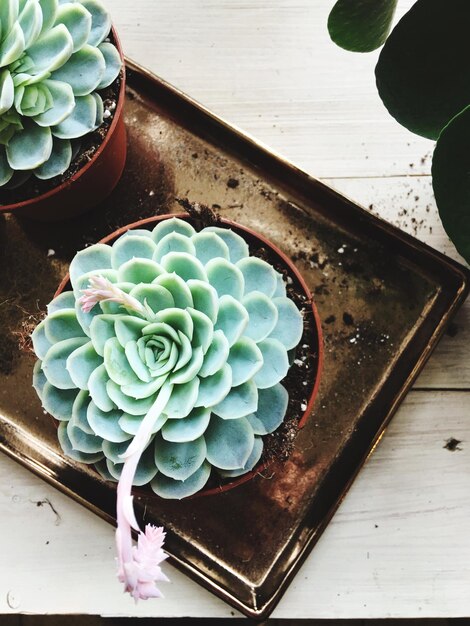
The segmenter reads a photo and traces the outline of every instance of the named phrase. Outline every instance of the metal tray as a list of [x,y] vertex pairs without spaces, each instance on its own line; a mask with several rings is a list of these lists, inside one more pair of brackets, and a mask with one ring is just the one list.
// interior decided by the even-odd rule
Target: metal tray
[[116,486],[101,480],[95,473],[63,456],[58,448],[54,426],[43,410],[30,384],[34,357],[21,347],[27,334],[53,294],[75,252],[121,226],[152,215],[181,210],[174,198],[184,197],[210,205],[226,216],[264,234],[295,261],[314,294],[323,323],[325,342],[325,364],[319,396],[312,415],[297,440],[294,453],[281,471],[266,473],[230,492],[177,503],[139,496],[136,509],[140,518],[167,526],[167,548],[173,564],[250,617],[264,618],[271,612],[307,554],[311,550],[453,315],[467,294],[469,273],[461,266],[377,218],[288,163],[215,116],[171,86],[129,61],[126,117],[130,150],[124,176],[111,197],[92,213],[66,223],[45,225],[0,216],[0,449],[113,524]]

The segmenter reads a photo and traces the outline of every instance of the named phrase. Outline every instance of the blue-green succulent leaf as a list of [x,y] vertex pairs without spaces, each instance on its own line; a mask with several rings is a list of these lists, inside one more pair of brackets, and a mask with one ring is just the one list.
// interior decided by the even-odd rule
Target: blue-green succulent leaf
[[75,298],[73,292],[69,291],[64,291],[54,298],[47,306],[48,315],[60,310],[74,308],[75,306]]
[[287,410],[288,402],[288,394],[286,389],[279,383],[269,388],[258,390],[258,407],[256,413],[247,417],[256,435],[264,435],[272,433],[280,426],[284,419]]
[[254,257],[250,257],[240,260],[236,265],[241,271],[243,275],[245,284],[245,295],[255,291],[265,293],[268,297],[272,297],[277,287],[277,278],[275,270],[267,263],[261,259]]
[[[127,433],[131,435],[135,435],[142,421],[145,417],[145,415],[137,416],[123,413],[121,418],[119,420],[119,424],[122,429]],[[152,429],[151,434],[154,434],[160,430],[164,425],[168,419],[168,416],[162,413],[155,422]]]
[[122,411],[118,410],[114,410],[107,412],[101,411],[92,400],[89,404],[87,412],[87,418],[89,423],[95,434],[106,440],[116,443],[118,443],[129,440],[132,436],[124,431],[119,424],[119,421],[122,416]]
[[213,417],[204,435],[207,447],[207,459],[214,467],[224,470],[235,470],[244,468],[248,461],[253,450],[255,438],[253,431],[247,419],[243,417],[239,419],[225,420]]
[[33,369],[33,387],[41,400],[42,400],[42,395],[44,387],[47,382],[47,379],[42,369],[42,362],[39,360],[37,360]]
[[34,74],[43,76],[48,79],[48,74],[60,67],[69,59],[73,51],[73,41],[72,37],[64,24],[58,24],[40,36],[33,45],[28,48],[27,54],[34,64]]
[[73,139],[81,137],[91,132],[96,128],[97,109],[97,103],[92,94],[80,96],[75,96],[75,106],[72,112],[60,123],[51,129],[54,136],[63,139]]
[[35,176],[39,179],[43,180],[47,180],[63,174],[69,167],[72,159],[72,149],[70,141],[58,139],[54,137],[53,140],[53,148],[49,159],[41,166],[34,171]]
[[103,439],[93,434],[89,434],[83,431],[79,426],[75,424],[73,419],[68,422],[67,429],[67,433],[70,442],[74,450],[81,452],[90,454],[97,453],[102,453]]
[[193,322],[193,335],[191,341],[192,345],[196,348],[200,346],[204,355],[206,353],[212,341],[214,332],[213,324],[208,316],[198,310],[190,308],[188,311]]
[[228,247],[224,240],[219,237],[216,233],[204,231],[195,234],[192,238],[193,245],[194,243],[197,258],[204,264],[208,263],[211,259],[219,257],[224,259],[229,260],[230,256]]
[[[111,319],[115,319],[114,328],[115,335],[123,348],[125,348],[126,344],[130,341],[136,342],[142,335],[142,330],[148,325],[148,321],[129,315],[121,315],[116,319],[111,316]],[[134,295],[132,291],[130,295]]]
[[161,429],[161,433],[164,440],[171,442],[183,442],[194,441],[203,435],[209,424],[211,416],[210,410],[202,407],[193,409],[189,415],[184,419],[168,419]]
[[[232,387],[228,395],[218,404],[212,408],[213,413],[225,420],[232,420],[240,418],[250,414],[256,411],[258,403],[258,389],[253,381],[249,381],[236,387]],[[225,468],[228,469],[236,469],[234,468]]]
[[97,354],[91,341],[73,351],[67,359],[66,366],[72,380],[77,387],[84,390],[88,390],[88,380],[96,368],[103,364],[103,358]]
[[247,257],[249,254],[249,249],[247,243],[238,235],[230,229],[218,227],[209,227],[204,230],[216,233],[226,244],[229,250],[230,260],[232,263],[236,263],[243,258]]
[[207,282],[192,279],[187,282],[192,298],[192,303],[187,305],[205,314],[213,324],[216,321],[218,312],[218,296],[216,290]]
[[91,464],[98,462],[103,458],[103,452],[89,454],[74,449],[67,432],[67,422],[60,422],[58,430],[58,436],[59,442],[66,456],[80,463]]
[[111,27],[111,20],[109,14],[105,9],[101,3],[96,0],[80,0],[81,4],[88,10],[92,18],[92,22],[91,31],[88,39],[88,43],[93,46],[97,46],[103,42],[109,34]]
[[42,392],[42,404],[45,410],[56,419],[62,421],[68,421],[71,417],[73,404],[77,396],[78,392],[77,388],[71,389],[58,389],[48,382],[45,382]]
[[73,3],[65,3],[58,7],[55,18],[55,24],[64,24],[71,36],[73,41],[73,52],[77,52],[87,43],[91,30],[91,26],[92,22],[91,15],[78,1]]
[[187,236],[177,233],[169,233],[160,239],[156,247],[154,258],[157,262],[161,262],[165,255],[171,252],[185,253],[194,256],[195,254],[195,247],[191,240]]
[[241,337],[236,343],[232,345],[227,362],[230,366],[232,370],[232,385],[236,387],[246,382],[255,376],[255,374],[263,367],[263,356],[259,348],[253,340],[247,337]]
[[242,469],[234,470],[218,470],[219,475],[225,478],[235,478],[240,476],[252,470],[260,460],[264,447],[262,438],[255,436],[254,444],[253,449],[247,461]]
[[44,321],[45,333],[47,340],[52,344],[66,339],[85,336],[82,329],[76,318],[75,309],[62,309],[48,315]]
[[111,247],[104,244],[96,244],[78,252],[73,259],[70,265],[69,270],[72,285],[75,289],[75,284],[78,278],[85,274],[93,273],[97,275],[101,274],[100,270],[112,268],[111,259]]
[[165,409],[165,413],[172,419],[179,419],[187,417],[191,412],[195,406],[198,395],[199,385],[199,380],[197,377],[187,383],[178,385],[176,385],[173,389],[170,399]]
[[199,372],[199,376],[204,377],[211,376],[221,369],[226,362],[230,349],[229,343],[224,333],[220,330],[216,330],[213,335],[211,344],[205,355],[203,364]]
[[6,148],[6,154],[10,167],[15,170],[31,170],[39,167],[48,160],[52,153],[53,143],[51,131],[49,128],[43,128],[32,123],[28,123],[23,130],[15,134],[9,142]]
[[[7,159],[4,147],[0,145],[0,186],[6,185],[12,178],[14,174],[14,170],[10,166]],[[1,144],[1,137],[0,142]]]
[[237,300],[241,300],[244,292],[244,280],[242,272],[234,265],[230,262],[222,258],[218,258],[210,260],[206,265],[207,276],[210,283],[218,293],[219,298],[225,295],[231,296]]
[[104,348],[104,362],[109,378],[118,385],[122,385],[131,384],[138,381],[137,377],[131,369],[124,350],[116,337],[111,337],[106,342]]
[[31,1],[26,3],[22,9],[18,19],[19,24],[23,32],[24,40],[26,49],[35,41],[41,32],[43,21],[42,12],[39,3],[35,1]]
[[161,264],[166,271],[170,273],[174,272],[184,280],[187,281],[191,279],[195,279],[205,281],[208,279],[203,265],[197,258],[182,252],[171,252],[162,257]]
[[254,377],[254,381],[259,389],[265,389],[274,385],[281,381],[287,374],[289,367],[287,351],[284,345],[276,339],[269,338],[257,344],[262,354],[263,360],[263,364],[261,368]]
[[150,283],[158,276],[164,272],[163,268],[155,262],[149,259],[139,259],[135,258],[129,260],[120,267],[118,271],[118,275],[119,281],[134,283]]
[[175,303],[172,295],[167,289],[156,284],[147,284],[141,283],[131,290],[130,295],[134,297],[143,304],[147,304],[153,313],[156,313],[164,309],[171,308],[175,308]]
[[49,91],[53,100],[53,104],[43,112],[37,115],[32,119],[40,126],[48,127],[57,125],[67,118],[72,112],[75,106],[75,99],[72,88],[69,84],[55,80],[44,80],[42,83]]
[[0,73],[0,115],[2,115],[8,111],[13,105],[14,101],[14,96],[15,92],[14,87],[13,80],[10,73],[8,69],[3,69]]
[[276,273],[276,279],[277,283],[275,293],[274,291],[273,297],[285,297],[286,295],[286,284],[281,274],[277,272]]
[[54,24],[57,11],[58,7],[58,0],[39,0],[39,4],[41,8],[42,14],[42,32],[48,31]]
[[156,251],[156,246],[150,238],[132,234],[130,230],[128,235],[122,236],[113,244],[111,253],[112,267],[117,270],[122,265],[135,257],[151,259]]
[[114,382],[113,380],[109,380],[106,387],[108,395],[120,410],[131,415],[145,415],[154,403],[155,399],[153,395],[140,399],[135,399],[124,393],[125,386],[122,387]]
[[270,338],[279,340],[288,350],[292,349],[297,346],[302,336],[303,330],[303,319],[301,314],[292,300],[284,297],[274,298],[272,302],[276,307],[278,311],[278,320],[276,325],[270,334]]
[[200,379],[198,399],[195,406],[200,407],[214,407],[223,401],[229,393],[232,387],[232,371],[230,366],[225,363],[220,370],[209,376]]
[[152,232],[152,237],[154,241],[158,243],[163,237],[170,233],[178,233],[191,238],[195,233],[194,228],[187,222],[177,218],[171,218],[160,222],[159,222]]
[[104,363],[92,371],[88,381],[88,390],[93,401],[99,409],[105,412],[110,411],[116,408],[115,404],[108,395],[107,386],[109,379]]
[[50,341],[47,339],[45,331],[46,327],[46,320],[42,320],[36,327],[31,335],[34,351],[38,358],[42,360],[44,359],[48,351],[52,345]]
[[202,436],[192,441],[184,442],[170,442],[157,435],[155,439],[155,463],[159,471],[163,474],[175,480],[186,480],[200,468],[206,457],[206,445],[204,437]]
[[84,432],[88,434],[95,434],[88,422],[87,414],[88,406],[90,402],[90,396],[88,392],[83,390],[80,390],[77,395],[73,404],[72,409],[71,417],[76,425]]
[[104,351],[107,340],[115,337],[115,319],[112,315],[106,314],[97,314],[92,320],[89,327],[90,335],[95,350],[100,356],[104,356]]
[[194,306],[192,294],[188,285],[181,277],[176,274],[163,274],[155,279],[153,283],[166,289],[172,295],[174,302],[174,307],[184,309]]
[[252,339],[256,342],[261,341],[269,336],[276,326],[278,319],[278,309],[267,295],[258,291],[253,291],[244,297],[242,303],[248,313],[249,319],[244,335]]
[[220,330],[226,337],[230,347],[234,344],[244,332],[249,320],[248,314],[245,308],[234,297],[227,295],[223,295],[219,301],[219,310],[215,330]]
[[106,42],[104,42],[99,45],[99,49],[105,60],[106,68],[105,66],[105,71],[101,80],[97,87],[98,90],[104,89],[112,84],[118,76],[120,72],[122,64],[121,58],[119,53],[115,46]]
[[209,464],[204,462],[198,470],[192,474],[189,478],[184,481],[175,480],[160,473],[158,473],[151,483],[151,487],[156,494],[165,499],[182,499],[190,496],[201,490],[207,482],[210,476],[211,468]]
[[48,351],[43,360],[43,370],[49,382],[56,387],[60,389],[73,389],[76,387],[69,374],[66,368],[67,359],[74,350],[88,342],[88,338],[82,337],[72,338],[61,341],[53,345]]

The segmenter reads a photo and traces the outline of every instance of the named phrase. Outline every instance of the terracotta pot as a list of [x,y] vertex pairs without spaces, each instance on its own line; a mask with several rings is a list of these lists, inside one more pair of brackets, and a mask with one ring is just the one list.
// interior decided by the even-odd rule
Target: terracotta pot
[[[293,263],[283,252],[267,239],[258,233],[231,220],[221,219],[218,225],[229,228],[244,238],[248,244],[253,241],[261,242],[262,247],[269,249],[279,260],[282,265],[286,266],[291,277],[305,296],[311,307],[315,326],[311,344],[312,350],[317,352],[316,368],[313,374],[315,381],[312,388],[306,408],[298,424],[299,429],[304,426],[309,416],[318,393],[322,370],[324,353],[321,324],[320,319],[309,289],[301,275]],[[99,241],[99,243],[111,244],[120,236],[129,230],[152,226],[163,220],[175,217],[186,220],[194,225],[199,221],[185,213],[179,214],[167,214],[144,219],[122,227]],[[188,498],[189,499],[203,496],[219,494],[234,488],[248,481],[274,463],[276,459],[264,463],[260,463],[250,472],[218,487],[204,489]],[[54,296],[58,296],[64,289],[70,287],[68,273],[61,282]],[[134,492],[148,497],[150,491],[133,487]],[[159,497],[152,492],[152,497]]]
[[125,96],[125,67],[124,58],[120,42],[116,32],[113,27],[112,32],[114,43],[121,57],[123,70],[117,104],[113,120],[103,141],[90,161],[66,181],[57,187],[39,196],[12,204],[0,206],[0,212],[11,212],[18,216],[25,217],[40,221],[57,221],[71,218],[86,212],[93,208],[108,196],[117,184],[123,172],[127,153],[126,134],[123,115],[123,108]]

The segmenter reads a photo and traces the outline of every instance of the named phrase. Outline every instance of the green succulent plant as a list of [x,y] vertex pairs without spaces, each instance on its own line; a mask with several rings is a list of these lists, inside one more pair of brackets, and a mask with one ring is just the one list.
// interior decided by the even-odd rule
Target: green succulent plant
[[38,358],[33,383],[45,409],[60,422],[58,436],[64,452],[77,461],[92,464],[107,479],[119,480],[125,451],[136,446],[135,437],[141,425],[158,406],[161,414],[152,426],[152,434],[138,465],[134,485],[148,484],[163,498],[182,498],[201,490],[213,470],[225,478],[237,477],[253,469],[263,452],[263,436],[278,429],[285,416],[289,395],[281,383],[289,368],[288,352],[297,346],[303,331],[303,317],[292,300],[287,297],[284,279],[269,263],[250,255],[247,243],[230,229],[210,226],[197,233],[187,221],[173,218],[162,221],[152,230],[129,230],[111,245],[97,244],[80,251],[70,264],[71,291],[61,293],[49,304],[47,317],[37,326],[31,338]]
[[107,40],[111,25],[109,15],[99,0],[0,0],[0,185],[18,186],[33,174],[40,179],[49,179],[65,172],[70,165],[76,146],[74,141],[93,131],[102,124],[104,110],[102,98],[97,92],[113,83],[121,68],[121,58],[115,46]]

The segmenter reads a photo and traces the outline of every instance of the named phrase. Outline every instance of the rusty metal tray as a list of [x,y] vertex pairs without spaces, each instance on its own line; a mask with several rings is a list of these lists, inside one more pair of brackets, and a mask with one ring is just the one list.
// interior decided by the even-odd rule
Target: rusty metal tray
[[262,618],[270,613],[316,541],[437,342],[451,316],[467,295],[469,274],[461,266],[377,218],[245,136],[160,79],[129,62],[126,117],[130,150],[124,176],[111,197],[92,213],[70,222],[49,226],[0,216],[0,449],[113,524],[116,488],[85,467],[63,457],[57,446],[54,426],[42,410],[30,383],[34,358],[20,347],[26,332],[51,298],[75,251],[97,240],[121,226],[155,214],[180,210],[174,198],[184,197],[215,207],[223,216],[240,222],[266,235],[295,261],[315,296],[323,323],[325,342],[325,367],[319,397],[307,425],[297,439],[295,451],[281,472],[263,474],[228,493],[181,502],[138,497],[138,516],[168,527],[167,549],[174,564],[248,616]]

